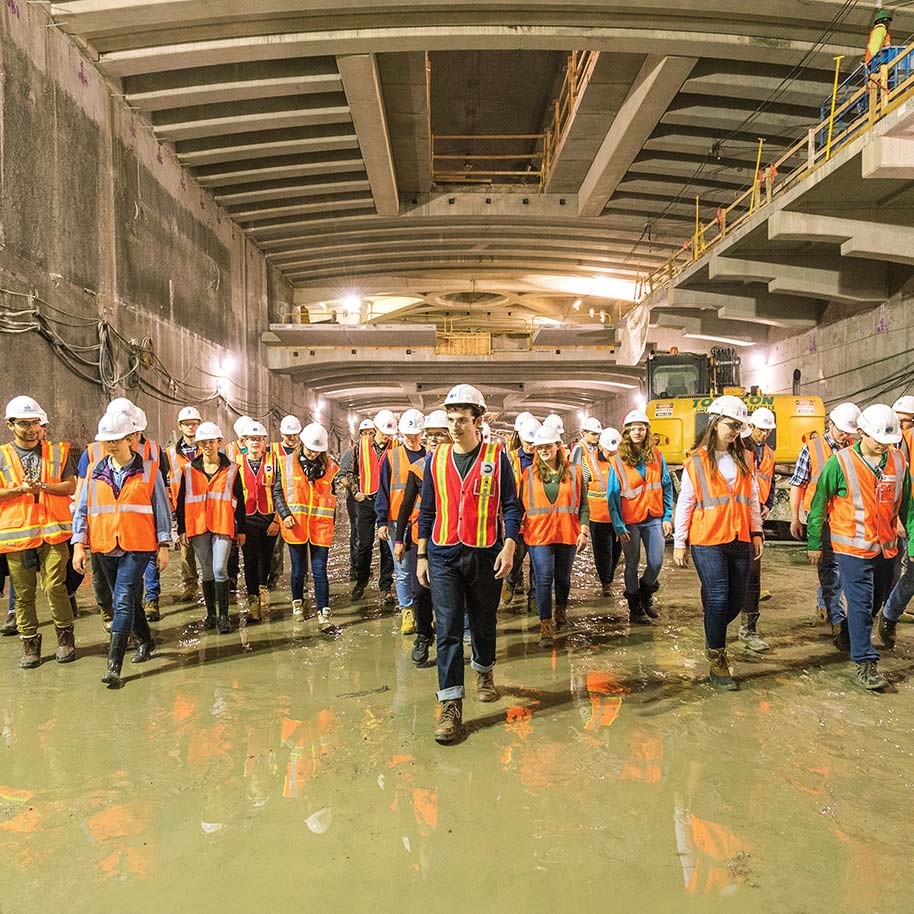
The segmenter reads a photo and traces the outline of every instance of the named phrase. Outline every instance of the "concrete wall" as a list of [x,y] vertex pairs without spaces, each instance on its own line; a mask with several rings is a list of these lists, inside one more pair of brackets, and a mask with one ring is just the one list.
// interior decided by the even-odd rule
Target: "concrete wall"
[[[238,228],[155,138],[149,125],[129,109],[68,38],[49,25],[43,11],[20,1],[0,5],[0,290],[0,315],[27,308],[29,299],[15,293],[36,293],[38,310],[53,320],[51,327],[89,360],[97,359],[98,321],[103,318],[128,340],[149,340],[161,365],[140,369],[138,379],[111,392],[76,375],[38,333],[0,334],[0,362],[4,367],[0,401],[22,392],[34,395],[50,414],[54,435],[82,442],[89,438],[106,401],[113,395],[126,394],[148,412],[151,435],[166,440],[179,405],[191,401],[227,429],[242,411],[263,420],[290,411],[309,421],[317,402],[300,384],[270,378],[259,340],[271,317],[287,311],[293,291]],[[98,378],[98,368],[79,365],[84,374]],[[219,371],[227,361],[235,366],[229,373]],[[324,423],[335,422],[325,409]]]

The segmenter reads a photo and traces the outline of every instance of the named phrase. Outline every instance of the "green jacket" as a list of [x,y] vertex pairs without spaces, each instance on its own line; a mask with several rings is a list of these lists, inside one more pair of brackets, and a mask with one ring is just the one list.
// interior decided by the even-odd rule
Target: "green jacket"
[[[833,496],[846,497],[848,493],[846,478],[836,455],[832,455],[827,461],[819,477],[815,494],[812,501],[807,522],[807,550],[813,552],[821,551],[822,528],[827,519],[828,505]],[[907,530],[909,555],[914,557],[914,512],[911,505],[911,477],[908,469],[905,468],[899,516]],[[888,458],[888,451],[883,457],[879,465],[880,470],[884,467]],[[852,446],[861,454],[859,441]]]

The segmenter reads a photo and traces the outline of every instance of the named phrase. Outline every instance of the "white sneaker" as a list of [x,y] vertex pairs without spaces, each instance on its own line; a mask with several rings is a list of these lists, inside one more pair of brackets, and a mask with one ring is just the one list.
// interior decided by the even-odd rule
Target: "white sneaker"
[[294,599],[292,602],[292,609],[293,617],[297,619],[303,618],[304,614],[304,609],[303,600],[299,599]]
[[329,607],[324,608],[319,610],[318,615],[318,627],[321,632],[325,632],[330,631],[333,627],[331,620],[331,611]]

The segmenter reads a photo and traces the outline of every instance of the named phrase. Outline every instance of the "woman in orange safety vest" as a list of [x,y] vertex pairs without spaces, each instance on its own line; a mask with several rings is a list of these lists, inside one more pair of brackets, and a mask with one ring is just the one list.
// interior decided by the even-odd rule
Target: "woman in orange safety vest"
[[745,404],[737,397],[726,395],[714,400],[708,408],[708,425],[685,463],[675,520],[674,561],[679,567],[685,567],[687,540],[700,579],[706,641],[712,684],[732,691],[738,688],[728,664],[726,644],[727,625],[740,615],[745,601],[750,557],[762,557],[763,537],[756,478],[739,438],[748,418]]
[[290,550],[291,564],[291,593],[294,618],[301,619],[304,615],[304,583],[309,561],[313,576],[319,630],[326,633],[332,630],[327,565],[334,532],[336,502],[335,483],[340,468],[328,455],[329,442],[326,429],[318,423],[311,423],[300,432],[302,448],[284,457],[276,467],[273,495],[276,510],[282,519],[281,533]]
[[177,530],[182,547],[192,547],[202,574],[202,584],[206,614],[203,624],[205,630],[217,629],[220,634],[230,633],[231,629],[228,610],[229,600],[228,564],[232,545],[236,540],[242,547],[245,541],[246,517],[244,492],[239,466],[222,453],[223,431],[213,422],[202,422],[196,431],[194,440],[201,452],[184,466],[176,500]]
[[[581,466],[570,463],[561,445],[559,434],[554,426],[544,425],[535,433],[534,444],[537,453],[534,461],[521,476],[519,494],[524,510],[524,534],[534,571],[540,627],[540,646],[549,648],[553,645],[555,630],[564,626],[571,583],[571,571],[575,555],[586,547],[590,537],[588,499]],[[555,588],[555,619],[553,623],[553,584]]]

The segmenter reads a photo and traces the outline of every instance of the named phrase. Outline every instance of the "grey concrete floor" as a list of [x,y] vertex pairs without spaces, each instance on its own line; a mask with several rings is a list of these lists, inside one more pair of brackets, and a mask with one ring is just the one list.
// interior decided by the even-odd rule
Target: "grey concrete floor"
[[[114,693],[100,684],[107,643],[96,616],[78,619],[78,662],[19,671],[17,638],[0,642],[0,912],[245,911],[804,912],[902,912],[911,910],[912,756],[914,626],[900,626],[900,647],[881,664],[893,683],[885,695],[864,694],[815,617],[814,574],[795,549],[770,549],[765,556],[763,630],[773,649],[762,657],[731,649],[742,691],[718,695],[707,683],[695,570],[663,569],[660,625],[629,630],[621,596],[599,599],[589,555],[576,563],[570,627],[551,652],[538,649],[534,617],[500,611],[497,680],[503,696],[497,704],[478,704],[470,687],[465,706],[469,737],[452,748],[434,744],[436,670],[414,668],[395,614],[381,611],[375,597],[351,607],[337,548],[332,596],[340,631],[332,639],[317,633],[315,620],[294,624],[283,584],[273,598],[283,608],[283,620],[219,636],[201,632],[199,607],[164,600],[157,655]],[[175,564],[166,574],[165,594],[178,588]]]

